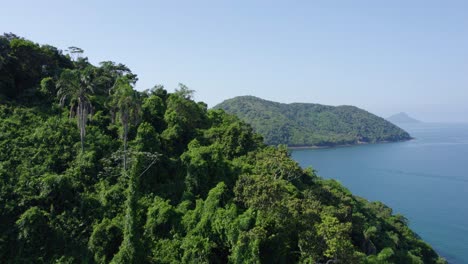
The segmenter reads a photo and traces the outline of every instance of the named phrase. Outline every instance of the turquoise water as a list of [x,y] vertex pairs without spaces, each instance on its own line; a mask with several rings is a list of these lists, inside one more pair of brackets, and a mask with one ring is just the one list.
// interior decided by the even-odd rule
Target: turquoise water
[[451,263],[468,263],[468,124],[419,124],[402,127],[417,139],[411,141],[395,143],[366,145],[325,149],[293,150],[292,157],[304,167],[312,167],[317,170],[319,175],[325,178],[333,178],[338,180],[355,194],[370,200],[379,200],[392,207],[395,213],[401,213],[409,219],[411,228],[436,249],[436,251]]

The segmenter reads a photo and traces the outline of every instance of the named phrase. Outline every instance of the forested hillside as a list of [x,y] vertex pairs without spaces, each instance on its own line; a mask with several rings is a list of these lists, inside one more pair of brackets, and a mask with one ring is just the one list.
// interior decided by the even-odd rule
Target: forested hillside
[[192,91],[182,85],[172,94],[160,86],[141,92],[132,89],[138,78],[124,65],[106,61],[97,66],[91,65],[78,48],[72,48],[67,55],[53,47],[34,43],[11,34],[0,37],[0,259],[2,263],[443,263],[434,250],[409,229],[405,218],[379,202],[369,202],[353,195],[336,181],[321,179],[310,169],[303,170],[291,159],[285,147],[267,147],[249,125],[221,110],[207,110],[206,104],[192,100]]
[[274,145],[285,144],[291,147],[314,146],[331,146],[366,143],[389,142],[407,140],[411,138],[407,132],[385,120],[359,108],[352,106],[340,106],[336,107],[317,104],[301,103],[284,104],[265,100],[251,96],[240,96],[225,101],[213,108],[222,109],[229,113],[237,115],[242,120],[252,125],[255,131],[263,135],[266,144]]

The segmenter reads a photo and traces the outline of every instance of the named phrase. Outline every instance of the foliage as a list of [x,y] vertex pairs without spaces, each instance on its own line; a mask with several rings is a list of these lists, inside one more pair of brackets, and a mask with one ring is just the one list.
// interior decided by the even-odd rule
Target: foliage
[[[409,229],[407,221],[403,216],[393,214],[390,208],[379,202],[370,202],[353,195],[336,181],[320,179],[311,169],[303,169],[291,159],[286,147],[267,147],[249,125],[221,110],[208,110],[206,104],[193,101],[192,92],[183,85],[174,93],[169,93],[160,86],[146,92],[137,92],[132,87],[137,77],[124,65],[106,62],[97,67],[88,63],[77,47],[72,51],[81,55],[73,60],[50,46],[42,46],[8,34],[0,39],[1,64],[9,66],[0,68],[0,101],[0,231],[0,258],[3,263],[396,263],[443,263],[434,250]],[[96,112],[86,125],[86,148],[81,150],[81,138],[70,115],[74,110],[59,107],[60,99],[53,97],[56,83],[61,83],[59,89],[79,83],[75,76],[86,76],[95,93],[85,95]],[[36,54],[57,54],[56,61],[41,60],[40,68],[35,63]],[[26,64],[15,59],[19,51],[23,57],[31,56]],[[26,81],[20,85],[10,79],[12,74]],[[49,70],[37,74],[35,67]],[[29,97],[26,91],[43,95]],[[121,167],[123,160],[128,160],[128,166]],[[112,122],[113,113],[120,122]]]
[[285,144],[291,147],[306,146],[327,146],[381,142],[407,140],[411,138],[407,132],[385,120],[361,109],[351,106],[341,106],[335,107],[316,104],[297,103],[289,104],[276,103],[251,96],[240,96],[225,101],[213,108],[222,109],[229,113],[236,115],[244,121],[252,125],[255,131],[263,135],[266,144],[274,145]]

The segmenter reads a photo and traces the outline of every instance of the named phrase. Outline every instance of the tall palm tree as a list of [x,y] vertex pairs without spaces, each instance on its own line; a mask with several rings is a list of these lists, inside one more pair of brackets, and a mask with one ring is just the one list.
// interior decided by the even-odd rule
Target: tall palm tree
[[67,101],[69,101],[70,107],[70,119],[77,115],[77,124],[80,131],[81,147],[83,153],[84,151],[84,144],[86,132],[86,125],[89,115],[92,114],[92,106],[90,96],[94,91],[90,76],[86,71],[72,70],[66,69],[61,75],[57,85],[58,90],[57,94],[61,106],[63,107]]
[[[141,111],[141,107],[138,95],[131,85],[131,81],[128,77],[124,76],[117,79],[111,91],[111,100],[110,104],[113,121],[118,119],[122,126],[122,137],[124,145],[123,164],[123,175],[128,176],[127,163],[127,145],[129,128],[130,124],[134,124],[138,122]],[[138,178],[134,170],[130,175],[128,190],[128,195],[126,203],[126,213],[124,229],[124,238],[118,253],[115,256],[112,263],[139,263],[137,251],[138,245],[138,236],[136,224],[137,201],[138,193]]]
[[121,136],[123,140],[124,146],[123,164],[124,170],[127,170],[127,144],[128,138],[129,126],[138,122],[140,117],[141,109],[141,105],[138,99],[138,95],[131,85],[131,80],[124,76],[116,80],[114,87],[111,90],[111,110],[114,121],[117,119],[119,120],[123,127]]

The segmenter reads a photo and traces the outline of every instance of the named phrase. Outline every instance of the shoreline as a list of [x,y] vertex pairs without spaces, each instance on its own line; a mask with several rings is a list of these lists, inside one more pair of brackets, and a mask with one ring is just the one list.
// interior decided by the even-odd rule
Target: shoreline
[[328,149],[345,147],[349,147],[365,145],[384,144],[393,143],[404,142],[413,140],[416,138],[409,138],[409,139],[394,141],[380,141],[372,143],[366,142],[360,142],[353,144],[343,144],[328,146],[307,145],[301,146],[287,146],[288,149],[293,150],[315,149]]

